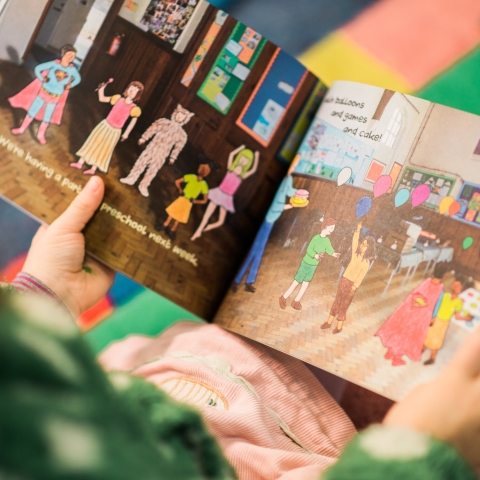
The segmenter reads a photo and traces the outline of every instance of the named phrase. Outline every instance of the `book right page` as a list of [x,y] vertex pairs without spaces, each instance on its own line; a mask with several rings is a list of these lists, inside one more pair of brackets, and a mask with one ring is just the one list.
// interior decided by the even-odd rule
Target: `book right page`
[[372,86],[342,81],[334,83],[328,92],[300,148],[291,172],[283,182],[250,251],[215,319],[215,323],[310,363],[395,400],[399,400],[416,385],[428,381],[438,374],[480,321],[480,117],[396,92]]

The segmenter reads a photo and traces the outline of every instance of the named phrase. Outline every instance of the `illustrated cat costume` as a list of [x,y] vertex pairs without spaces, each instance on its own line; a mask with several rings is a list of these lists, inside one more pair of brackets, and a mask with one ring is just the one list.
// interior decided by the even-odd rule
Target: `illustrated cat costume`
[[143,140],[148,141],[152,139],[144,151],[137,160],[132,169],[127,177],[120,179],[120,182],[132,186],[146,169],[146,172],[138,188],[141,194],[146,197],[149,197],[148,188],[158,172],[169,157],[172,164],[175,161],[187,142],[188,135],[182,127],[189,121],[194,114],[185,109],[179,104],[178,104],[170,119],[162,118],[155,121],[145,132],[142,136]]

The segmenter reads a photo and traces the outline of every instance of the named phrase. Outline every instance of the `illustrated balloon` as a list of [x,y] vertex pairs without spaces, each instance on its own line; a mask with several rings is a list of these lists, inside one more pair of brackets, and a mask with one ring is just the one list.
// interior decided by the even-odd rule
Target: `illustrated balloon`
[[391,188],[392,182],[392,178],[388,175],[381,175],[376,181],[374,185],[374,190],[373,188],[375,198],[379,197],[384,194]]
[[352,171],[350,167],[344,167],[339,173],[337,179],[337,186],[340,186],[348,182],[352,175]]
[[369,196],[365,196],[360,198],[356,205],[356,216],[357,220],[362,217],[367,213],[369,212],[372,206],[372,200]]
[[399,190],[395,196],[394,203],[395,203],[395,207],[398,207],[406,203],[410,197],[410,192],[407,188],[403,188]]
[[470,236],[468,236],[464,238],[462,246],[463,250],[466,250],[472,246],[474,242],[473,238]]
[[430,195],[431,191],[429,186],[425,184],[421,184],[416,187],[415,188],[412,193],[412,206],[415,207],[421,204],[427,200]]
[[460,211],[461,207],[461,206],[460,202],[456,201],[450,205],[450,206],[448,210],[449,215],[452,216],[456,214]]
[[454,198],[450,196],[447,196],[443,198],[439,204],[439,213],[442,215],[448,212],[450,207],[454,202]]

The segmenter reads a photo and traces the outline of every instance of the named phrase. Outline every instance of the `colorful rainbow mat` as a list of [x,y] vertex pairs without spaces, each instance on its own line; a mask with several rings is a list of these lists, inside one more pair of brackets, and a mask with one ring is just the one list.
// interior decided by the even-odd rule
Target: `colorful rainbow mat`
[[[329,0],[298,0],[294,3],[289,0],[211,0],[213,4],[225,10],[298,57],[306,66],[328,84],[338,79],[358,81],[408,93],[436,102],[480,114],[480,2],[475,0],[338,0],[334,3]],[[123,276],[118,274],[114,286],[103,300],[79,319],[80,326],[96,352],[100,351],[111,341],[122,338],[130,333],[157,334],[177,320],[198,318]],[[0,278],[11,280],[22,267],[27,246],[36,227],[32,220],[4,203],[0,203],[0,222],[8,227],[2,237],[5,244],[0,250]]]

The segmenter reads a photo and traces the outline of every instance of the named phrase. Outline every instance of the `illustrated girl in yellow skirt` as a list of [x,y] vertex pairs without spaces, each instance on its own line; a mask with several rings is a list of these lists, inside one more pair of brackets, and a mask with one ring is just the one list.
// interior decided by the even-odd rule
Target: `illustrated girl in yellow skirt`
[[438,350],[442,347],[450,322],[453,317],[457,320],[470,321],[473,317],[469,315],[462,315],[461,312],[463,308],[463,301],[458,295],[468,287],[457,277],[450,287],[451,292],[444,292],[441,298],[439,308],[431,326],[429,327],[424,344],[424,349],[431,349],[431,357],[423,363],[426,365],[430,365],[434,363]]
[[[166,209],[168,217],[164,224],[155,226],[156,230],[160,231],[165,230],[171,240],[175,240],[177,227],[181,223],[185,224],[188,222],[193,204],[206,204],[208,200],[207,196],[209,189],[207,182],[204,180],[210,173],[211,169],[208,164],[201,164],[198,169],[198,174],[188,174],[183,177],[176,180],[175,184],[181,195],[172,203]],[[201,201],[197,198],[203,195]],[[174,221],[173,225],[170,227],[172,220]],[[182,188],[182,184],[186,185]]]
[[[134,80],[128,86],[123,95],[105,96],[105,88],[109,82],[101,84],[98,90],[99,101],[103,103],[110,103],[113,107],[106,119],[102,120],[91,133],[76,155],[80,157],[79,162],[69,163],[72,168],[82,169],[86,163],[91,167],[83,172],[86,175],[94,175],[98,170],[107,173],[113,152],[119,140],[124,141],[128,138],[136,123],[138,118],[141,114],[141,110],[136,104],[140,100],[144,90],[143,84]],[[130,118],[132,119],[122,135],[122,129]]]

